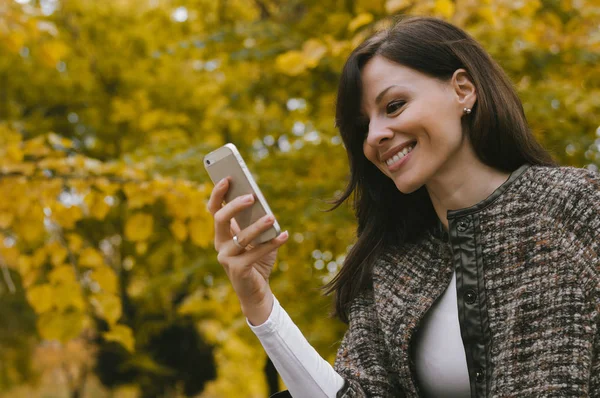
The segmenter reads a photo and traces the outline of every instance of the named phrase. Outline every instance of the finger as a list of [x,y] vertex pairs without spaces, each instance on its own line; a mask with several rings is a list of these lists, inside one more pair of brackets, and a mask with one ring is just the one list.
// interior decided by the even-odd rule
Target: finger
[[268,242],[262,244],[240,255],[235,257],[235,263],[242,264],[253,264],[271,252],[277,249],[285,243],[286,243],[289,237],[288,231],[285,231],[277,237]]
[[265,215],[255,222],[243,230],[236,233],[237,239],[239,246],[232,240],[234,244],[231,248],[233,249],[232,254],[235,255],[240,253],[244,251],[248,245],[252,242],[262,233],[272,227],[274,223],[275,219],[272,215]]
[[254,199],[253,194],[239,196],[225,205],[214,214],[215,226],[215,244],[219,245],[231,239],[230,228],[232,219],[237,213],[246,208],[252,206]]
[[229,181],[227,176],[221,180],[216,184],[211,193],[207,206],[210,213],[214,216],[217,211],[221,209],[224,199],[224,197],[227,191],[229,186]]
[[240,233],[241,229],[238,224],[234,217],[231,219],[230,230],[232,235],[237,235]]

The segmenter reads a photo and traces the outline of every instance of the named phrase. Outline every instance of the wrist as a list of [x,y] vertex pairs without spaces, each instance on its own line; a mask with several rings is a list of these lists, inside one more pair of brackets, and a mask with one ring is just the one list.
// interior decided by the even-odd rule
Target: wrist
[[242,311],[245,316],[248,320],[253,326],[257,326],[262,324],[267,321],[272,311],[274,303],[274,297],[271,291],[269,290],[262,299],[256,302],[250,303],[241,303]]

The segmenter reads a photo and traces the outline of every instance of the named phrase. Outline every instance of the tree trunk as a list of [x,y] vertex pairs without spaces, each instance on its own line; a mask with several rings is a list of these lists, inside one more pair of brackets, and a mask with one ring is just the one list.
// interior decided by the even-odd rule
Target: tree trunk
[[279,380],[277,371],[271,360],[267,357],[264,369],[265,374],[267,381],[269,394],[267,395],[269,396],[273,395],[279,391]]

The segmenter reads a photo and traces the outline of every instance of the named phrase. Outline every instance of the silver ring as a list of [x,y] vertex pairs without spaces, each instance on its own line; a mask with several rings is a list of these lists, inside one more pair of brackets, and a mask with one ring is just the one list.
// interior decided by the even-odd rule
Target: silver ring
[[233,236],[233,241],[235,245],[241,249],[245,249],[245,247],[241,245],[238,239],[238,236],[236,235]]

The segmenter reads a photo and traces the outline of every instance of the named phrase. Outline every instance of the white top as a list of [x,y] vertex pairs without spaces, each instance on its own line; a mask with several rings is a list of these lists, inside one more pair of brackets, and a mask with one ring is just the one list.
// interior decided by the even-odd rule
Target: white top
[[[471,397],[466,359],[461,337],[458,316],[455,273],[452,279],[443,295],[432,307],[422,323],[420,330],[415,337],[415,356],[417,376],[421,390],[427,397],[452,398]],[[308,342],[275,297],[273,308],[267,322],[255,327],[246,319],[247,323],[256,335],[294,398],[335,398],[337,392],[342,388],[344,381],[331,365],[320,356]]]
[[459,398],[471,397],[467,363],[459,325],[457,296],[456,291],[456,276],[454,272],[451,281],[444,293],[424,317],[419,330],[415,336],[415,348],[414,357],[418,382],[425,396],[430,397]]

